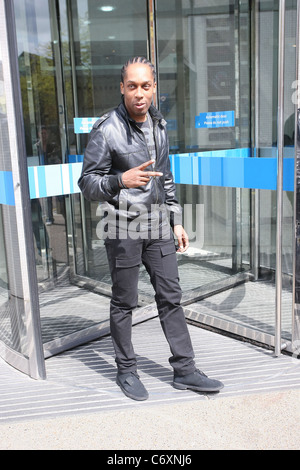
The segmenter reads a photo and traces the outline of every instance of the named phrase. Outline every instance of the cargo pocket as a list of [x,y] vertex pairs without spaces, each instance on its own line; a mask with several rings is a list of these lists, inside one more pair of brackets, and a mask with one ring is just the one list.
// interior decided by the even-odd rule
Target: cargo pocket
[[174,241],[169,243],[161,246],[162,266],[164,273],[165,276],[170,279],[175,279],[173,278],[179,279],[178,266],[176,254],[176,251]]

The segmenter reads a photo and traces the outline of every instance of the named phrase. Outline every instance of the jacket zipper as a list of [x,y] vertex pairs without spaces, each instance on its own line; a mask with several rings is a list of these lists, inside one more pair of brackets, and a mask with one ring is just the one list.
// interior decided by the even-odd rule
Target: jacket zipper
[[[158,125],[157,121],[154,121],[153,124],[153,136],[155,148],[156,156],[155,162],[153,166],[153,169],[155,172],[156,168],[156,164],[158,157],[158,148],[157,144],[156,133],[157,125]],[[156,191],[156,205],[158,202],[158,198],[159,200],[158,193],[158,189],[157,184],[156,177],[153,177]],[[149,149],[148,151],[148,152],[150,156]]]
[[[158,154],[156,134],[156,129],[158,124],[157,121],[154,121],[153,124],[153,136],[155,147],[156,157],[154,165],[152,164],[151,166],[153,171],[157,170],[156,169],[156,163]],[[159,199],[158,188],[158,184],[156,180],[156,177],[152,177],[152,179],[154,183],[156,195],[156,204],[157,204]],[[138,127],[139,132],[142,134],[144,143],[145,143],[149,159],[151,159],[151,155],[145,138],[144,134]]]

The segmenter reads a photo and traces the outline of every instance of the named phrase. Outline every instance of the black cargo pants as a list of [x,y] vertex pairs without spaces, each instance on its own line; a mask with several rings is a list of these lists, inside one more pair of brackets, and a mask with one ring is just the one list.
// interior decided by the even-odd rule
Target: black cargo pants
[[131,339],[132,319],[132,310],[137,306],[138,296],[138,287],[139,267],[142,262],[148,272],[155,291],[155,298],[162,328],[169,344],[172,356],[168,359],[177,375],[185,375],[195,371],[194,354],[183,310],[180,304],[182,292],[179,283],[178,268],[173,234],[170,238],[154,239],[107,239],[105,243],[112,280],[112,296],[110,310],[110,323],[112,340],[114,345],[118,370],[122,373],[136,371],[137,363]]

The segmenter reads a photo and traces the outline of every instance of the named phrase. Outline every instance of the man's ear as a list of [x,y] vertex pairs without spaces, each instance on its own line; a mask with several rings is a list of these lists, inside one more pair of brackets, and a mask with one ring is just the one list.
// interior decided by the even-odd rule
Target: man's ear
[[120,91],[123,96],[124,94],[124,86],[123,82],[120,82]]

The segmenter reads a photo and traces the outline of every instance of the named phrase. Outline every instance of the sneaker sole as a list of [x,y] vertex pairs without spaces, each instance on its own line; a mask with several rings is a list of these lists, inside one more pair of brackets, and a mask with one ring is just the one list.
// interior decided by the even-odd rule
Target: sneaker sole
[[147,400],[149,396],[148,394],[143,396],[139,396],[133,395],[124,388],[121,383],[117,380],[116,381],[116,382],[119,386],[124,394],[128,397],[134,400],[139,401],[143,401]]
[[211,387],[209,388],[203,387],[191,386],[183,384],[178,384],[180,383],[173,382],[174,389],[175,388],[181,390],[186,390],[188,389],[193,391],[204,392],[218,392],[225,387],[223,386],[225,385],[218,386],[220,387],[212,388]]

